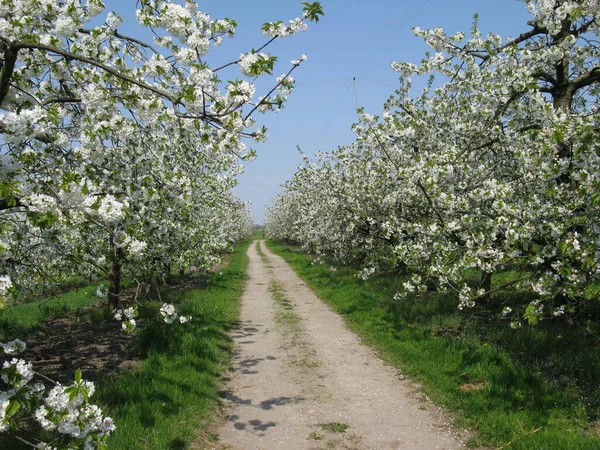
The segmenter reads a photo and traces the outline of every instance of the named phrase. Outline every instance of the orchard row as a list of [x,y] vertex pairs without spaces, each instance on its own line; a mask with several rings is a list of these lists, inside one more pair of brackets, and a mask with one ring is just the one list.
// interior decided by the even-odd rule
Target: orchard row
[[[476,18],[469,36],[461,32],[450,35],[440,28],[429,30],[413,29],[432,49],[420,64],[392,63],[392,68],[399,73],[399,87],[384,106],[381,118],[359,111],[354,143],[306,160],[286,186],[286,192],[273,200],[266,217],[267,234],[302,245],[324,261],[360,266],[362,276],[385,272],[410,274],[396,298],[432,290],[455,293],[460,309],[474,307],[492,295],[510,288],[523,301],[511,307],[497,303],[498,317],[509,318],[513,327],[564,316],[597,305],[600,276],[600,141],[599,137],[600,49],[598,45],[600,6],[592,0],[522,0],[532,17],[518,37],[504,38],[495,34],[481,35]],[[425,89],[415,93],[410,81],[424,81]],[[497,282],[497,273],[512,273]]]

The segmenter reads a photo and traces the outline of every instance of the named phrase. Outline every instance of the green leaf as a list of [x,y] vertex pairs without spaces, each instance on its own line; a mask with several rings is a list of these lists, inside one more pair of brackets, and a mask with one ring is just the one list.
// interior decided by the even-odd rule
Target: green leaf
[[309,2],[300,2],[304,6],[303,10],[307,19],[315,22],[319,22],[319,16],[325,16],[322,6],[319,2],[307,3]]
[[566,253],[566,251],[568,247],[568,245],[566,241],[561,241],[559,248],[559,249],[562,254]]
[[20,410],[21,406],[20,402],[16,400],[11,400],[9,403],[8,407],[6,408],[5,413],[6,417],[11,417],[13,416]]
[[524,319],[526,319],[530,324],[534,325],[538,323],[539,319],[539,314],[535,306],[530,304],[531,305],[528,305],[523,315]]
[[129,333],[133,331],[136,327],[135,325],[128,321],[123,322],[123,323],[125,327],[125,331]]
[[69,396],[69,401],[71,401],[75,399],[79,392],[79,390],[77,387],[73,386],[67,388],[63,391]]

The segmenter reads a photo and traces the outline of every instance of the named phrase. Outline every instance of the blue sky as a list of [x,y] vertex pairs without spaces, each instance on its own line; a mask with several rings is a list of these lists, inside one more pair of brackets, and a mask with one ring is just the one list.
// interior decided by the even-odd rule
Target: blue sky
[[[262,223],[265,204],[282,189],[281,185],[293,175],[301,161],[297,146],[306,154],[330,150],[353,141],[351,126],[356,120],[356,103],[370,113],[380,115],[384,101],[393,93],[398,78],[389,65],[394,61],[406,61],[418,63],[428,48],[410,31],[412,27],[430,28],[440,26],[450,33],[470,30],[474,13],[478,13],[480,30],[485,33],[492,32],[505,36],[515,36],[529,29],[526,23],[529,17],[524,4],[517,0],[322,0],[326,16],[317,24],[311,24],[307,32],[276,41],[268,50],[280,58],[274,74],[279,75],[288,71],[291,61],[306,52],[308,59],[294,73],[297,85],[286,106],[279,114],[256,115],[257,123],[267,125],[269,138],[265,144],[247,143],[257,150],[258,158],[247,166],[235,191],[242,200],[252,202],[251,210],[257,223]],[[237,35],[209,53],[208,61],[212,66],[237,59],[241,53],[260,46],[266,41],[259,28],[265,21],[288,20],[301,15],[300,0],[199,0],[200,8],[214,19],[228,17],[235,19],[239,26]],[[134,25],[135,0],[105,0],[107,10],[117,11],[124,19],[122,30],[139,36],[139,28]],[[266,93],[269,82],[257,85],[258,93]],[[230,79],[242,76],[238,73],[230,72]],[[352,78],[356,78],[356,96],[354,89]]]

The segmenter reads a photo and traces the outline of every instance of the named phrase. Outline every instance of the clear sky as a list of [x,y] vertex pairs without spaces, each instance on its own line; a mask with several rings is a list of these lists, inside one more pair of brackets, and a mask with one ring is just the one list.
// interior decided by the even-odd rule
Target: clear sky
[[[252,202],[252,212],[257,223],[262,223],[266,202],[284,189],[280,186],[293,175],[301,161],[297,146],[306,154],[331,150],[354,141],[350,126],[356,121],[356,103],[370,113],[379,115],[386,99],[393,93],[398,78],[389,65],[394,61],[420,62],[428,47],[410,31],[412,27],[431,28],[440,26],[448,32],[469,31],[475,13],[479,14],[479,26],[483,33],[493,32],[504,36],[515,36],[529,29],[526,23],[529,17],[523,2],[516,0],[322,0],[326,16],[317,24],[311,24],[307,32],[279,40],[269,47],[270,52],[280,58],[274,74],[281,75],[289,69],[291,60],[305,53],[309,58],[293,73],[298,85],[281,113],[255,116],[257,123],[267,125],[269,138],[264,144],[247,143],[258,151],[258,158],[247,165],[235,191],[242,200]],[[240,53],[259,47],[266,40],[259,28],[265,21],[288,20],[301,15],[302,6],[299,0],[199,0],[200,9],[215,19],[227,17],[237,20],[239,27],[236,37],[224,40],[222,46],[212,50],[206,58],[212,66],[237,59]],[[134,25],[135,0],[104,0],[108,10],[114,10],[124,18],[122,30],[138,36],[140,29]],[[266,94],[267,82],[257,86],[258,94]],[[231,72],[229,80],[242,75]]]

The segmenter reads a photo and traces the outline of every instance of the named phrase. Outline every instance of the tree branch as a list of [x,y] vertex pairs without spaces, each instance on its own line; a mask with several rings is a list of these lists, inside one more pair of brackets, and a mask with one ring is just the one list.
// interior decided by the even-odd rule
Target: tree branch
[[528,25],[532,26],[532,29],[528,32],[520,34],[518,37],[512,40],[499,48],[498,50],[501,51],[513,45],[517,45],[531,38],[541,34],[545,34],[547,31],[546,29],[541,27],[537,24],[533,22],[528,22]]
[[596,66],[588,72],[579,76],[572,81],[571,84],[573,88],[573,92],[590,85],[600,81],[600,66]]
[[[160,53],[154,48],[154,47],[145,42],[129,36],[124,35],[115,30],[110,33],[110,34],[120,39],[134,43],[140,46],[150,50],[156,54]],[[77,31],[84,34],[91,34],[92,30],[88,29],[81,28]]]
[[[14,50],[15,52],[15,62],[16,60],[16,52],[21,49],[31,49],[44,50],[50,52],[97,67],[121,80],[126,81],[158,95],[170,101],[174,104],[179,103],[180,99],[167,92],[122,73],[115,69],[99,61],[58,48],[53,46],[41,44],[34,44],[19,42],[14,44],[7,49],[5,55]],[[3,84],[2,83],[2,78],[0,75],[0,100],[4,97],[1,97]],[[4,68],[2,72],[4,75]],[[12,76],[12,69],[10,74]]]
[[55,103],[81,103],[82,99],[81,98],[73,97],[52,97],[45,100],[42,104],[42,106],[47,106],[48,104]]
[[294,65],[288,72],[269,92],[261,101],[257,103],[249,113],[248,112],[244,118],[244,120],[245,120],[249,118],[259,106],[265,103],[265,99],[267,99],[289,76],[299,65]]
[[0,211],[4,211],[5,210],[24,206],[19,199],[14,199],[14,201],[10,201],[6,198],[0,198]]
[[4,99],[8,93],[11,79],[18,56],[19,48],[10,46],[5,49],[4,55],[4,65],[0,73],[0,105],[3,103]]

